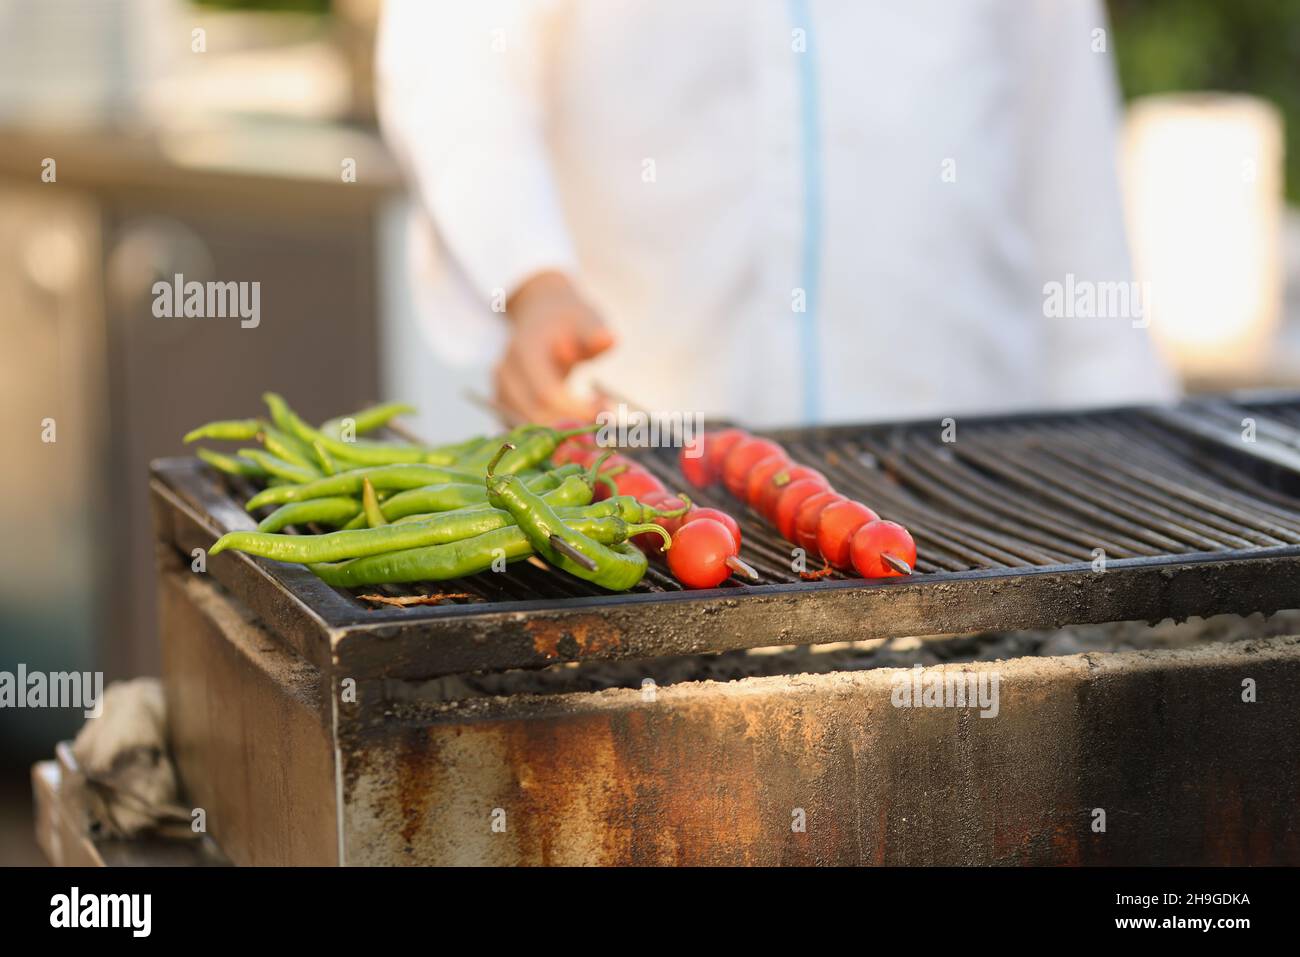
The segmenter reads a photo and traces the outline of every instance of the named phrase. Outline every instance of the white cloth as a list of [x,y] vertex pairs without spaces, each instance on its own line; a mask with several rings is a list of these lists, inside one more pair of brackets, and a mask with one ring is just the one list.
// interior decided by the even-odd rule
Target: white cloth
[[1173,381],[1131,319],[1046,319],[1044,284],[1064,281],[1127,282],[1130,278],[1115,168],[1117,106],[1112,52],[1093,52],[1107,23],[1096,0],[911,0],[897,3],[749,0],[476,0],[472,3],[387,0],[378,53],[380,117],[433,228],[420,250],[421,306],[440,354],[456,361],[485,361],[501,350],[506,326],[491,304],[543,267],[570,270],[621,340],[615,352],[582,368],[585,375],[656,409],[728,414],[754,424],[878,419],[1029,407],[1124,403],[1168,398]]

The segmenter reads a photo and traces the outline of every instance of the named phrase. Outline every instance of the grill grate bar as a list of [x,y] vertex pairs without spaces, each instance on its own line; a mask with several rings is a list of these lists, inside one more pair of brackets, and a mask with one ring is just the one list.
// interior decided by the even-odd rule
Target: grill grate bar
[[[1093,547],[1101,547],[1118,558],[1157,554],[1153,547],[1119,535],[1107,536],[1083,523],[1057,513],[1052,513],[1020,495],[1012,495],[1013,490],[999,485],[984,473],[953,456],[943,460],[929,456],[923,452],[909,451],[901,454],[898,469],[907,471],[913,481],[930,497],[987,521],[997,521],[1008,531],[1016,531],[1029,541],[1038,542],[1074,555],[1080,552],[1087,555]],[[1006,516],[997,520],[991,516]],[[970,502],[963,505],[963,497]]]
[[[1071,489],[1083,499],[1104,507],[1130,521],[1137,527],[1146,527],[1148,534],[1164,536],[1168,543],[1176,542],[1184,550],[1218,551],[1227,548],[1225,543],[1197,532],[1178,521],[1178,517],[1167,508],[1145,501],[1118,482],[1093,479],[1091,474],[1056,466],[1051,459],[1031,463],[1026,455],[1018,451],[1011,450],[1002,452],[1007,461],[1031,469],[1064,489]],[[1166,545],[1172,551],[1174,546]]]
[[[1296,511],[1296,498],[1260,483],[1230,464],[1208,456],[1198,455],[1185,440],[1161,431],[1151,423],[1131,423],[1127,429],[1141,436],[1150,452],[1139,451],[1140,460],[1156,463],[1151,467],[1164,467],[1174,479],[1213,498],[1232,502],[1247,513],[1265,516],[1276,527],[1289,530],[1293,534],[1300,534],[1300,515]],[[1195,470],[1184,464],[1189,459],[1196,459]]]
[[[894,472],[908,475],[908,481],[929,499],[942,505],[953,515],[972,519],[999,533],[997,544],[1014,550],[1038,564],[1065,563],[1082,559],[1086,551],[1079,546],[1096,544],[1096,537],[1072,533],[1070,528],[1059,522],[1027,516],[1023,508],[1018,512],[998,498],[987,494],[982,488],[967,485],[959,490],[946,481],[935,457],[913,452],[896,453],[873,449],[873,453]],[[944,464],[955,479],[962,480],[979,475],[964,464],[952,459]],[[1028,545],[1008,544],[1017,538]],[[917,500],[918,507],[925,508],[924,503]]]
[[[1019,461],[1014,466],[1005,460],[1011,454],[1009,449],[989,449],[973,448],[968,440],[958,454],[982,468],[999,476],[1014,486],[1020,486],[1054,503],[1068,512],[1080,515],[1097,526],[1143,541],[1163,552],[1182,553],[1190,550],[1186,545],[1157,531],[1143,527],[1141,516],[1121,507],[1115,507],[1105,495],[1073,487],[1057,475],[1046,473],[1034,465]],[[1035,477],[1039,482],[1025,481]]]
[[1090,461],[1087,453],[1054,449],[1053,454],[1074,468],[1103,480],[1111,479],[1118,488],[1122,480],[1129,501],[1208,540],[1217,541],[1221,546],[1245,548],[1253,544],[1270,545],[1284,544],[1283,540],[1224,519],[1213,514],[1204,501],[1193,503],[1191,497],[1171,483],[1161,481],[1159,477],[1147,471],[1145,481],[1142,472],[1117,459],[1107,460],[1103,467]]

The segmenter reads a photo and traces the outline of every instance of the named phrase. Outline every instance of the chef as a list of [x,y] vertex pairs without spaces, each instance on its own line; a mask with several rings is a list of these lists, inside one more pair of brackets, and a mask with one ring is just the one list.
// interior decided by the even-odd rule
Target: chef
[[486,388],[514,413],[534,421],[592,414],[600,386],[652,410],[722,413],[755,425],[950,415],[978,411],[1142,402],[1171,397],[1174,383],[1150,344],[1140,295],[1118,311],[1049,309],[1049,291],[1131,281],[1115,167],[1117,108],[1113,49],[1101,4],[1092,0],[845,2],[818,0],[481,0],[470,3],[387,0],[381,29],[378,70],[381,122],[416,191],[423,323],[443,360],[494,369]]

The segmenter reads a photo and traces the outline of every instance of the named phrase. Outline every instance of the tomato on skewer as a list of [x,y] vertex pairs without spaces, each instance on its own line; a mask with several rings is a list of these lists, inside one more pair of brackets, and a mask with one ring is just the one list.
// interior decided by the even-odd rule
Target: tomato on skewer
[[722,523],[707,517],[685,523],[673,537],[673,543],[667,554],[670,571],[683,584],[690,588],[710,588],[718,586],[735,571],[753,578],[758,576],[749,566],[738,558],[738,548],[730,530]]
[[709,464],[710,485],[722,479],[723,466],[727,457],[734,448],[741,442],[751,438],[749,433],[741,429],[731,428],[716,433],[706,441],[706,458]]
[[[558,466],[571,462],[577,461],[579,456],[590,450],[598,448],[595,434],[588,432],[569,436],[560,443],[550,457],[552,464]],[[557,431],[571,431],[583,428],[591,424],[572,419],[564,419],[552,425]]]
[[784,453],[777,453],[765,457],[753,467],[749,474],[745,489],[745,499],[750,506],[761,512],[760,501],[763,491],[777,473],[788,469],[790,464]]
[[875,512],[860,502],[847,500],[829,504],[818,516],[816,538],[818,551],[826,561],[834,567],[843,569],[851,567],[850,547],[854,534],[863,526],[880,518]]
[[853,536],[850,549],[853,566],[864,578],[894,577],[910,574],[916,563],[916,547],[911,535],[904,527],[892,521],[876,520],[860,527]]
[[[644,504],[649,505],[662,512],[674,512],[686,508],[688,503],[680,497],[669,492],[649,496],[641,500]],[[695,509],[690,507],[682,515],[658,516],[653,519],[655,523],[665,528],[671,536],[683,524],[689,520]]]
[[784,539],[793,541],[795,534],[794,524],[800,506],[812,496],[828,490],[825,484],[814,479],[802,479],[791,483],[783,488],[778,496],[776,505],[771,514],[773,522]]
[[844,496],[831,490],[827,490],[807,498],[798,510],[795,522],[794,542],[805,550],[810,555],[820,555],[817,544],[818,523],[822,511],[831,504],[846,500]]
[[769,456],[776,454],[785,455],[780,446],[769,440],[758,438],[750,438],[736,444],[727,455],[723,465],[722,476],[724,484],[732,494],[739,498],[744,499],[750,473],[754,466]]
[[629,495],[640,500],[666,494],[667,490],[659,479],[647,470],[633,463],[627,470],[612,477],[620,495]]
[[709,463],[703,451],[703,440],[700,441],[699,454],[695,454],[694,446],[684,446],[679,455],[679,467],[687,482],[698,488],[703,488],[712,484],[709,468]]
[[824,488],[829,489],[830,485],[823,474],[814,468],[800,465],[793,465],[788,468],[774,473],[762,486],[759,492],[756,507],[760,514],[774,521],[777,503],[785,489],[795,482],[805,479],[814,479]]
[[726,456],[737,443],[750,437],[747,433],[739,429],[727,429],[712,433],[707,433],[683,447],[679,455],[679,466],[683,474],[692,485],[703,488],[713,485],[721,476],[722,464]]
[[692,509],[687,515],[684,523],[702,519],[708,519],[716,521],[728,528],[732,535],[739,551],[742,541],[742,534],[738,523],[734,517],[719,509],[705,507]]

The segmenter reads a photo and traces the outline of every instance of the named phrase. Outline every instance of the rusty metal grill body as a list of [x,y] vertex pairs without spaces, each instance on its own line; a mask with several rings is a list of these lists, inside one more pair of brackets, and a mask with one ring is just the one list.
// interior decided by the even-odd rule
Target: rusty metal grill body
[[[878,672],[674,686],[647,703],[633,690],[446,700],[429,694],[426,680],[558,665],[706,654],[764,646],[1300,608],[1300,397],[1194,401],[1172,408],[959,419],[951,443],[937,421],[770,432],[796,460],[823,470],[837,489],[908,525],[919,544],[918,574],[906,579],[801,581],[791,568],[791,546],[722,490],[692,496],[737,515],[759,583],[685,592],[659,567],[632,593],[609,596],[561,573],[529,565],[446,583],[388,588],[394,594],[443,590],[476,596],[444,606],[370,609],[353,593],[324,586],[306,568],[226,552],[209,561],[206,577],[188,573],[189,555],[225,531],[253,526],[242,506],[252,488],[228,484],[191,459],[157,462],[152,483],[163,580],[164,659],[182,777],[236,862],[760,862],[1300,862],[1298,711],[1278,703],[1224,716],[1248,661],[1253,680],[1292,684],[1300,669],[1300,644],[1290,640],[1208,656],[1061,665],[1053,678],[1032,662],[1005,664],[1006,718],[988,723],[951,713],[902,713],[889,706],[888,677]],[[1090,839],[1084,807],[1123,806],[1144,835],[1127,844]],[[673,449],[640,454],[670,487],[683,486]],[[812,807],[824,830],[803,839],[789,837],[792,806]],[[1177,752],[1185,762],[1160,778],[1143,779],[1140,768]],[[503,807],[517,828],[494,844],[487,816]],[[1216,832],[1208,821],[1225,801],[1238,816]],[[943,772],[961,779],[935,791],[923,777]],[[266,791],[267,805],[246,810],[247,795]],[[212,702],[234,699],[238,721]],[[1293,759],[1268,763],[1277,744]]]

